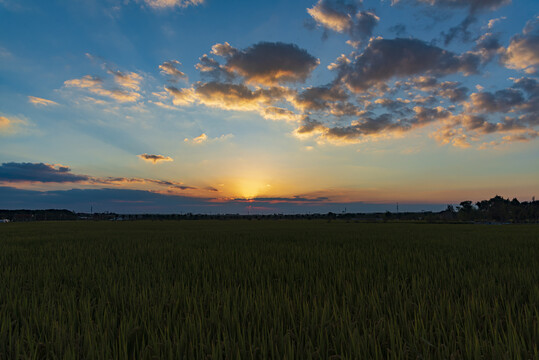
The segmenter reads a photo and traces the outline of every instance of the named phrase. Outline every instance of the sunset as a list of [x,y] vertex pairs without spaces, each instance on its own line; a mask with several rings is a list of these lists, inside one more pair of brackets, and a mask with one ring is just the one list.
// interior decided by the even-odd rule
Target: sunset
[[535,1],[329,1],[233,2],[169,0],[51,2],[3,0],[0,4],[0,138],[0,190],[5,208],[65,208],[86,212],[92,204],[101,211],[173,213],[192,210],[193,203],[199,212],[246,212],[233,199],[264,199],[265,213],[325,211],[347,207],[360,211],[367,205],[420,204],[430,211],[465,200],[477,201],[496,195],[528,201],[539,192],[538,102],[539,30],[539,4]]
[[0,0],[0,359],[539,359],[539,4],[537,0]]

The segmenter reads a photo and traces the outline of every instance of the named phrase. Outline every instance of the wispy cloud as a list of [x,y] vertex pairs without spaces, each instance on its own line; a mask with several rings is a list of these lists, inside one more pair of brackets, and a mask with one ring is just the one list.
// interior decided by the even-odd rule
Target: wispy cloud
[[58,103],[54,101],[42,98],[32,96],[28,96],[29,102],[34,105],[39,106],[49,106],[58,105]]
[[108,72],[114,77],[114,81],[120,86],[127,89],[134,91],[140,91],[140,83],[142,78],[139,74],[132,72],[122,72],[118,70],[113,71],[111,70]]
[[189,139],[191,138],[186,138],[185,137],[184,142],[197,145],[198,144],[202,144],[210,142],[223,141],[233,138],[233,134],[228,134],[213,138],[208,137],[205,133],[202,133],[202,134],[196,137]]
[[81,78],[68,80],[64,82],[64,85],[69,88],[77,88],[85,90],[96,95],[109,98],[122,103],[135,102],[142,98],[141,94],[133,90],[133,87],[138,88],[137,80],[133,81],[134,77],[123,75],[123,77],[117,74],[115,78],[117,82],[122,82],[128,89],[109,89],[104,87],[104,83],[101,78],[89,75],[86,75]]
[[144,0],[146,4],[153,8],[160,9],[164,9],[168,8],[179,7],[183,8],[191,6],[196,6],[204,3],[205,0]]
[[28,124],[28,123],[25,119],[11,116],[0,116],[0,136],[5,135],[13,135],[18,133],[22,131]]

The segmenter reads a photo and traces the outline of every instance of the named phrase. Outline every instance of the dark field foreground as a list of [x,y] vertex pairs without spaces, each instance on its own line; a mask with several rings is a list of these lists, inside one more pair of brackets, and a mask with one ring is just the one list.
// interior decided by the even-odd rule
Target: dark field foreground
[[0,359],[73,358],[97,359],[132,358],[219,358],[240,359],[258,358],[449,359],[539,359],[539,227],[531,225],[513,226],[387,224],[367,224],[318,221],[170,221],[166,222],[53,222],[0,224]]

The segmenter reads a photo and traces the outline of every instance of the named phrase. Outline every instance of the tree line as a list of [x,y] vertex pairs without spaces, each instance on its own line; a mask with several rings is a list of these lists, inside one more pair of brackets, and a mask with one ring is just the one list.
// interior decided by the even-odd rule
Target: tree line
[[467,200],[456,206],[449,204],[445,210],[438,212],[398,212],[372,213],[340,213],[294,214],[249,215],[231,214],[195,214],[191,213],[183,214],[134,214],[126,215],[107,212],[101,213],[77,213],[67,210],[50,209],[46,210],[0,210],[0,219],[6,219],[10,221],[79,220],[209,220],[231,220],[235,219],[254,220],[278,220],[285,219],[312,220],[316,219],[356,221],[411,221],[434,222],[485,222],[508,223],[539,223],[539,201],[521,202],[515,198],[511,200],[497,195],[491,199],[474,202]]

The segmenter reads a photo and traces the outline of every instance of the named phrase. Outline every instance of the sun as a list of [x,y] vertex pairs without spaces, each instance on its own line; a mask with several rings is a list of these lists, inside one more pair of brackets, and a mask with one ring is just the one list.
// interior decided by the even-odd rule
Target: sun
[[268,191],[271,186],[265,182],[259,180],[249,179],[240,179],[237,183],[237,192],[241,198],[250,199],[256,198],[258,196]]

